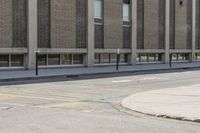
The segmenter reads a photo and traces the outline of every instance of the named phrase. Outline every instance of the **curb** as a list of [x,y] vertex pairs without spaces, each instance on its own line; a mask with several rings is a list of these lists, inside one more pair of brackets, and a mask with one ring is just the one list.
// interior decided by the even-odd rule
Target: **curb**
[[20,81],[24,80],[22,81],[32,80],[41,79],[58,78],[76,78],[82,76],[90,76],[99,75],[116,74],[120,74],[124,73],[124,74],[128,73],[132,74],[136,73],[134,74],[141,74],[158,73],[170,72],[177,71],[186,70],[186,69],[190,70],[200,68],[199,66],[194,66],[196,67],[188,67],[172,68],[171,69],[169,68],[154,69],[138,70],[127,70],[106,72],[97,72],[91,73],[75,74],[70,74],[56,75],[40,76],[36,76],[22,77],[10,78],[4,79],[0,79],[0,82],[7,82],[16,81]]

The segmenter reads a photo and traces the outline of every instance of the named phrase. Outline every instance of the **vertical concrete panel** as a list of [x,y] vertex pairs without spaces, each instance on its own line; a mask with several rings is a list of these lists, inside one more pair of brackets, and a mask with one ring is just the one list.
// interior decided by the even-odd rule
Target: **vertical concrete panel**
[[181,7],[180,2],[179,0],[175,0],[175,49],[186,49],[187,47],[187,0],[184,0],[184,2],[182,6]]
[[50,28],[50,0],[38,0],[38,47],[41,48],[50,48],[50,31],[51,33]]
[[76,48],[76,0],[51,0],[51,47],[54,48]]
[[123,48],[123,35],[122,37],[123,32],[122,27],[123,23],[122,18],[122,13],[123,1],[121,0],[104,0],[104,48],[108,48],[106,49],[113,48]]
[[147,49],[155,49],[159,48],[159,1],[161,0],[144,0],[144,48]]
[[37,41],[38,43],[37,35],[38,31],[37,33],[37,0],[27,0],[28,4],[28,16],[27,14],[28,18],[28,68],[31,69],[35,69],[36,60],[36,56],[35,51],[37,48]]
[[0,48],[8,48],[12,47],[12,42],[13,38],[12,33],[13,35],[12,30],[12,0],[0,0]]
[[13,47],[26,47],[27,45],[27,27],[26,8],[27,4],[26,6],[26,0],[12,0],[13,2],[13,12],[12,10],[13,14]]

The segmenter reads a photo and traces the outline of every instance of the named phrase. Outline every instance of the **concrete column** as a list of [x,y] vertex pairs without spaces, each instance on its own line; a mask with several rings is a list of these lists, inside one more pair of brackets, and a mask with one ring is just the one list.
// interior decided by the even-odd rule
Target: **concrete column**
[[197,0],[193,0],[192,3],[192,58],[191,56],[192,60],[190,61],[194,61],[195,60],[195,56],[196,42],[196,22],[197,8]]
[[132,16],[132,25],[131,34],[132,32],[131,37],[131,41],[132,47],[131,45],[132,50],[131,55],[131,64],[134,65],[136,64],[137,54],[137,0],[132,0],[131,4],[132,6],[132,14],[131,12]]
[[28,0],[28,69],[34,69],[35,67],[36,61],[35,63],[36,59],[35,51],[37,48],[37,0]]
[[170,50],[170,0],[166,0],[166,8],[165,15],[166,17],[165,22],[166,20],[165,25],[165,56],[164,61],[165,63],[169,63],[169,53],[170,55],[169,51],[170,52],[169,48]]
[[88,67],[92,67],[94,64],[94,0],[87,0],[87,65]]

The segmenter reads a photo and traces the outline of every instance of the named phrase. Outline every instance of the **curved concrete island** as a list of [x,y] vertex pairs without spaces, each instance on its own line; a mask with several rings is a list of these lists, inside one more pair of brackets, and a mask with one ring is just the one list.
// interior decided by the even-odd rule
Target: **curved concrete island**
[[191,121],[200,122],[200,84],[196,85],[188,86],[186,86],[174,88],[170,88],[159,90],[149,91],[135,94],[124,99],[123,99],[122,103],[121,103],[123,107],[130,109],[134,111],[146,114],[160,117],[164,117],[182,120],[187,120]]

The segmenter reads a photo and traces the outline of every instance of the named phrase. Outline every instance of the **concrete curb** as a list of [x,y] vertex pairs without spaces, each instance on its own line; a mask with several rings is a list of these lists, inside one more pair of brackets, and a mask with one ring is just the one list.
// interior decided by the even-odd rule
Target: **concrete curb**
[[93,72],[89,73],[71,74],[53,75],[34,76],[20,77],[10,78],[0,79],[0,82],[4,82],[17,81],[23,81],[21,80],[25,81],[30,80],[42,79],[57,78],[73,78],[81,76],[86,76],[99,75],[116,74],[120,74],[124,73],[124,74],[128,73],[137,74],[144,74],[151,73],[162,72],[160,71],[164,72],[168,72],[172,71],[171,72],[175,71],[184,70],[188,69],[189,70],[200,68],[199,66],[197,67],[187,67],[171,68],[172,69],[168,68],[154,69],[138,70],[126,70],[106,72],[99,72],[91,73]]

